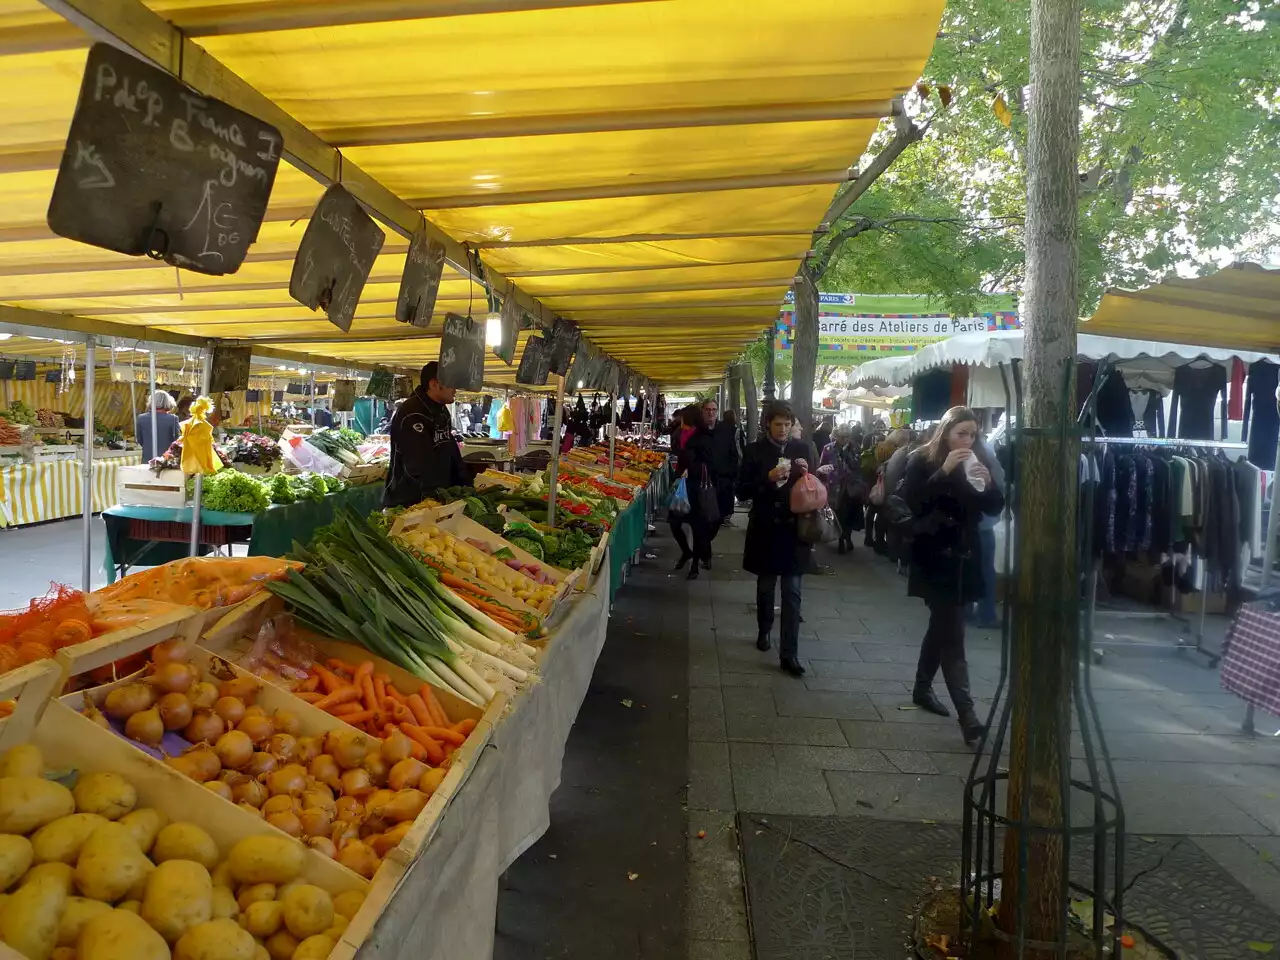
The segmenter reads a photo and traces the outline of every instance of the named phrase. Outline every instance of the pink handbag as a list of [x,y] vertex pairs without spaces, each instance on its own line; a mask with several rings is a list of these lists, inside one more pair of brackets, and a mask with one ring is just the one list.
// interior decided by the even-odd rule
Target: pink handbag
[[795,514],[803,514],[815,512],[824,508],[827,504],[828,500],[826,488],[822,482],[811,473],[806,472],[794,485],[790,492],[790,511]]

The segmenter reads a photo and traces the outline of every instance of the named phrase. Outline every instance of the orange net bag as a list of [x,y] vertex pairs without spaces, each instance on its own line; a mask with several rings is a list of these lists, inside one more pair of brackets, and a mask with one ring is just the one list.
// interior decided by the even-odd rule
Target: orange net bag
[[25,610],[0,613],[0,674],[34,661],[51,657],[57,649],[90,640],[93,635],[90,614],[82,592],[60,584],[52,583],[46,596],[33,599]]

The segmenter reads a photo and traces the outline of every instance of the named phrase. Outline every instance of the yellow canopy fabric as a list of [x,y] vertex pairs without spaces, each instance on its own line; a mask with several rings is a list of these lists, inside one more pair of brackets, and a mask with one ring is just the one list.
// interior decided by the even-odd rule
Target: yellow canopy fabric
[[1280,269],[1265,269],[1255,264],[1237,264],[1205,277],[1189,279],[1174,278],[1138,291],[1108,290],[1094,316],[1079,327],[1081,332],[1146,340],[1269,353],[1280,353]]
[[[349,160],[551,311],[574,321],[611,356],[661,383],[717,381],[730,360],[771,321],[824,213],[894,98],[915,83],[931,50],[944,0],[618,0],[485,3],[481,14],[459,14],[460,4],[318,0],[116,0],[98,5],[104,18],[137,23],[157,13]],[[293,256],[324,185],[282,162],[264,225],[236,275],[211,278],[53,237],[44,220],[91,38],[35,0],[0,0],[0,84],[8,93],[0,122],[0,295],[8,304],[191,337],[246,340],[344,363],[381,362],[407,369],[439,354],[439,321],[447,311],[483,316],[488,310],[483,286],[446,267],[432,329],[422,332],[398,324],[393,314],[408,241],[389,231],[347,335],[288,297]],[[490,357],[485,380],[512,383],[515,370]]]

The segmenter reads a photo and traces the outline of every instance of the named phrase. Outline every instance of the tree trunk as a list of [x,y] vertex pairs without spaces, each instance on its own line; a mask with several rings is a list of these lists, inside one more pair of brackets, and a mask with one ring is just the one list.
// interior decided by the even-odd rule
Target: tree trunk
[[814,392],[819,338],[819,315],[818,293],[815,281],[802,264],[794,283],[795,309],[795,325],[793,335],[791,388],[792,405],[797,421],[801,425],[805,439],[810,439],[813,431],[812,414],[812,396]]
[[751,364],[746,362],[739,364],[740,381],[743,389],[742,405],[745,415],[745,424],[748,442],[754,442],[757,438],[760,416],[760,411],[753,368]]
[[[1025,329],[1023,377],[1025,388],[1023,435],[1019,457],[1018,577],[1013,625],[1010,697],[1012,701],[1007,816],[1060,828],[1066,808],[1062,789],[1064,765],[1069,765],[1070,697],[1078,635],[1078,585],[1076,535],[1078,441],[1059,433],[1073,422],[1077,309],[1077,203],[1079,134],[1080,0],[1031,0],[1031,96],[1028,110]],[[1013,936],[1021,929],[1028,940],[1055,941],[1065,935],[1066,893],[1063,883],[1061,835],[1008,830],[1005,837],[999,929]],[[1027,950],[1025,958],[1051,958],[1057,952]],[[1002,958],[1018,957],[1016,942],[1002,948]],[[1023,874],[1022,844],[1027,855]]]

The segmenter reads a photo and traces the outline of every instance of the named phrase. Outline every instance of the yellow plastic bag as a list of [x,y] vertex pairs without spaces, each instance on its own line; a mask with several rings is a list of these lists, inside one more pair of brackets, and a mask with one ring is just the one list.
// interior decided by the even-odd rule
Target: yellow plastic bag
[[208,421],[208,415],[212,407],[212,401],[207,397],[201,396],[191,404],[191,418],[181,424],[180,438],[182,442],[181,470],[185,475],[211,474],[220,470],[222,465],[213,447],[213,427]]
[[504,403],[498,412],[497,421],[497,428],[500,432],[507,433],[514,431],[514,417],[508,404]]

